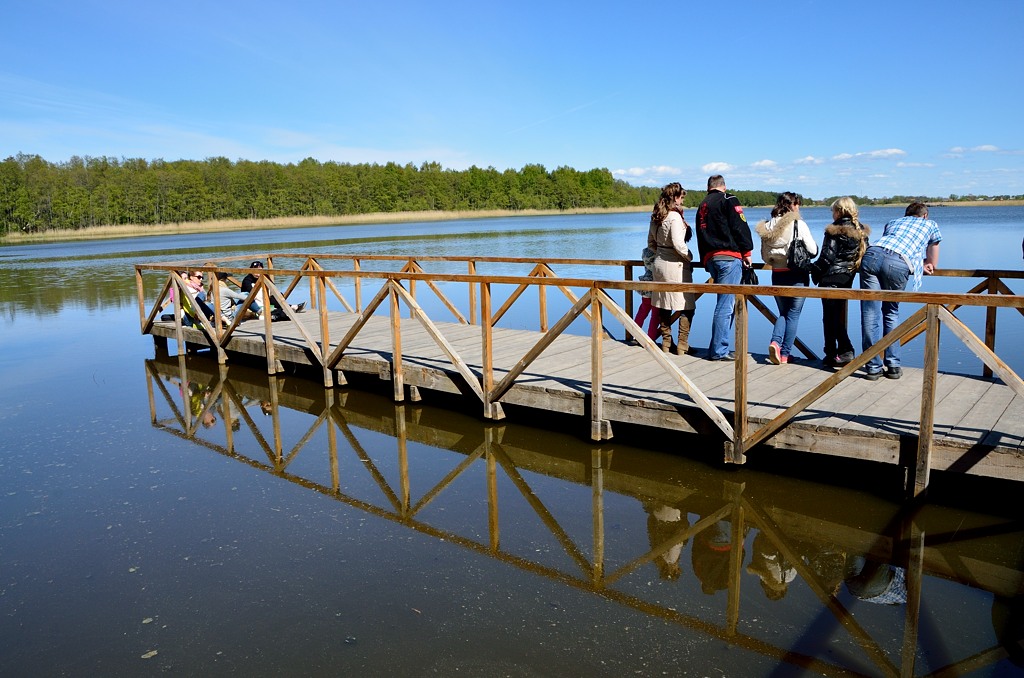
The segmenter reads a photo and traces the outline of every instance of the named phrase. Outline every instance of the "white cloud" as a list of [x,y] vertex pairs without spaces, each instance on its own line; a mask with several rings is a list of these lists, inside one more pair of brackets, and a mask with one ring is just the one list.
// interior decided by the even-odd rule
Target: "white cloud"
[[857,155],[862,155],[873,158],[883,158],[901,156],[906,155],[906,152],[900,149],[886,149],[882,150],[871,151]]
[[765,160],[760,160],[753,163],[752,166],[756,168],[772,168],[777,167],[777,163],[775,161],[768,159],[763,159]]
[[818,165],[824,163],[824,159],[818,158],[810,155],[794,160],[794,164],[799,165],[804,165],[809,164]]
[[900,149],[890,148],[856,153],[852,154],[848,153],[844,153],[833,156],[832,160],[839,161],[854,159],[873,159],[897,157],[906,155],[906,152]]
[[971,151],[980,152],[997,152],[1001,149],[993,145],[980,145],[970,149]]
[[733,170],[733,166],[724,162],[713,162],[705,164],[701,168],[702,172],[709,174],[717,174]]
[[678,176],[684,172],[679,168],[670,166],[651,166],[649,167],[636,167],[625,169],[617,169],[612,171],[613,176],[625,178],[644,179],[650,179],[671,176]]

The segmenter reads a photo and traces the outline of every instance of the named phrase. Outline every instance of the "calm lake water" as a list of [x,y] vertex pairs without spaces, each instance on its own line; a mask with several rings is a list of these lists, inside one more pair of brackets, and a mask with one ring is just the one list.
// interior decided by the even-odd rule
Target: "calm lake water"
[[[239,363],[222,375],[209,357],[156,358],[152,340],[139,334],[132,264],[274,251],[638,259],[646,234],[646,214],[628,214],[316,228],[0,248],[0,373],[0,675],[439,675],[506,676],[563,675],[887,675],[913,664],[913,674],[1021,675],[1023,663],[1014,642],[1024,637],[1024,529],[1016,484],[952,482],[936,473],[932,504],[906,510],[894,499],[895,469],[859,464],[758,460],[741,469],[724,469],[694,440],[616,426],[618,439],[596,446],[585,423],[514,412],[500,427],[460,411],[459,403],[428,397],[423,404],[397,405],[367,385],[328,391],[294,374],[275,379]],[[940,263],[943,268],[1021,268],[1024,208],[934,208],[945,238]],[[1024,372],[1024,331],[1019,313],[1000,310],[997,349],[1018,373]],[[979,362],[944,339],[940,368],[978,372]],[[820,304],[807,303],[800,334],[814,349],[820,346]],[[926,277],[923,291],[964,291],[972,282]],[[878,229],[901,209],[865,209],[863,220]],[[697,312],[695,344],[707,344],[709,305]],[[819,239],[829,217],[822,208],[804,212]],[[770,328],[752,319],[751,347],[766,343]],[[913,343],[904,351],[908,364],[921,358]],[[750,209],[751,222],[768,212]]]

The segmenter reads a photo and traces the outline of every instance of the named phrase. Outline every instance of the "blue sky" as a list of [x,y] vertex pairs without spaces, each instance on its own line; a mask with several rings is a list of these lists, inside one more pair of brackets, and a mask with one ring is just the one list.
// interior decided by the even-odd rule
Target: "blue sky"
[[603,167],[633,184],[660,185],[674,180],[699,190],[710,173],[724,173],[730,189],[793,190],[817,199],[845,193],[878,197],[901,194],[1024,194],[1024,2],[794,0],[790,2],[667,3],[631,2],[356,2],[266,1],[32,0],[6,3],[0,28],[0,158],[26,152],[60,163],[76,155],[175,160],[215,157],[295,163],[310,156],[322,161],[416,164],[432,160],[454,170],[474,166],[517,169],[532,163],[583,170]]

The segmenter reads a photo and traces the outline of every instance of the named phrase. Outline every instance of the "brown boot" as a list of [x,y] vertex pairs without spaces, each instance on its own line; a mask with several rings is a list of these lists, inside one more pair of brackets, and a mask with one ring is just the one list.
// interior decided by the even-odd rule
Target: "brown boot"
[[667,310],[662,309],[658,311],[660,321],[659,330],[662,340],[661,348],[664,353],[670,353],[672,348],[671,331],[671,312]]
[[685,311],[680,314],[678,321],[678,335],[677,344],[674,351],[676,355],[684,355],[688,353],[689,349],[688,339],[693,315],[693,311]]

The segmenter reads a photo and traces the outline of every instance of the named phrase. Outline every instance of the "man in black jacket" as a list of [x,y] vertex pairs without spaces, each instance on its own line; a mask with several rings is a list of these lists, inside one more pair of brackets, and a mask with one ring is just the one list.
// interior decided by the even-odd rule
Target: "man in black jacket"
[[[727,193],[724,178],[720,175],[714,175],[708,178],[708,193],[697,209],[696,230],[699,255],[706,269],[718,284],[741,284],[742,268],[752,266],[751,254],[753,247],[752,236],[741,206],[736,196]],[[718,294],[713,320],[711,340],[707,356],[708,360],[735,360],[735,354],[732,349],[734,314],[734,294]]]

